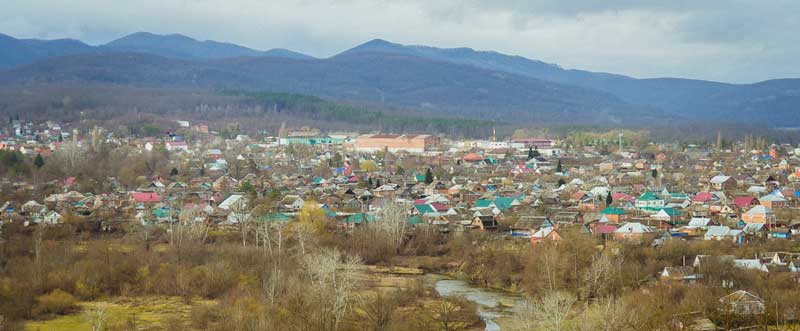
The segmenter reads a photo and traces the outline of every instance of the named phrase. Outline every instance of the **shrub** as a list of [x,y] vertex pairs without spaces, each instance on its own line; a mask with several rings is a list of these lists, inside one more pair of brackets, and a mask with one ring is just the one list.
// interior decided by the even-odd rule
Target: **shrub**
[[37,297],[37,304],[34,310],[35,315],[50,313],[55,314],[66,314],[75,307],[77,300],[73,295],[60,289],[57,289],[47,294]]

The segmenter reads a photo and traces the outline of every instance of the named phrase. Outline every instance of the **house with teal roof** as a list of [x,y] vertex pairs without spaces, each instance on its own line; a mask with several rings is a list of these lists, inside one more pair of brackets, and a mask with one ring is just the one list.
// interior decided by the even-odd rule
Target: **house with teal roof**
[[160,208],[154,209],[152,213],[155,218],[160,222],[168,222],[170,217],[170,215],[169,208],[165,207]]
[[351,215],[344,219],[345,223],[350,226],[357,225],[361,224],[365,222],[370,223],[374,222],[376,220],[374,216],[366,213],[356,213]]
[[418,204],[414,207],[417,214],[422,215],[431,214],[435,214],[438,212],[429,204]]
[[407,224],[410,225],[414,226],[415,225],[421,224],[423,223],[422,218],[418,215],[414,215],[407,218]]
[[291,221],[291,217],[283,213],[271,213],[269,214],[263,215],[257,218],[258,221],[263,222],[287,222]]
[[486,199],[477,199],[473,204],[473,209],[478,209],[496,207],[495,203],[493,201]]
[[496,207],[501,211],[505,211],[512,208],[512,207],[517,206],[521,203],[515,198],[511,197],[497,197],[493,202]]
[[635,204],[636,207],[641,209],[648,208],[660,208],[665,206],[666,202],[662,197],[651,191],[646,191],[648,192],[643,193],[640,197],[636,199]]
[[610,205],[601,211],[601,215],[609,222],[618,223],[625,217],[626,213],[623,209],[614,207]]

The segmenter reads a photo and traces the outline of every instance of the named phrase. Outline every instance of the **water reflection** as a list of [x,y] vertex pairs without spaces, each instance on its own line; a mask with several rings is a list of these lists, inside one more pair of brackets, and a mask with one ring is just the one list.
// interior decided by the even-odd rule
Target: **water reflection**
[[454,296],[460,296],[478,305],[478,313],[480,317],[484,322],[486,331],[497,331],[501,330],[500,326],[496,322],[498,318],[510,315],[514,313],[514,307],[520,307],[522,301],[519,297],[509,294],[472,286],[465,281],[448,279],[436,281],[435,288],[439,295],[447,297]]

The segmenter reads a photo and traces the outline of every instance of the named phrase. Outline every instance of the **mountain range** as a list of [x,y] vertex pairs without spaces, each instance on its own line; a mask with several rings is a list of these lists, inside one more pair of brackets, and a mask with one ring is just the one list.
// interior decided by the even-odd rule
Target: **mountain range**
[[99,85],[226,90],[235,89],[309,94],[332,99],[417,109],[438,115],[444,114],[512,122],[608,125],[637,125],[684,121],[708,121],[762,125],[800,125],[800,119],[794,114],[800,103],[800,79],[779,79],[750,84],[738,84],[675,78],[640,79],[616,74],[568,69],[550,63],[489,51],[478,51],[468,48],[445,49],[432,47],[402,45],[379,39],[373,40],[328,58],[319,58],[283,49],[260,51],[228,43],[201,41],[177,34],[161,35],[139,32],[96,47],[74,40],[51,40],[17,39],[0,34],[0,85],[6,88],[36,85]]

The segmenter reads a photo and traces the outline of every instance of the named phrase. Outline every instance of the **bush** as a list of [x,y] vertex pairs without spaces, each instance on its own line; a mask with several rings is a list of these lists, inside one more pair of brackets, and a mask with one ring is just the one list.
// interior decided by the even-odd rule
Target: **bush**
[[50,314],[65,314],[71,311],[75,306],[77,299],[71,294],[60,289],[56,289],[50,293],[37,297],[37,304],[34,310],[35,315],[52,313]]

